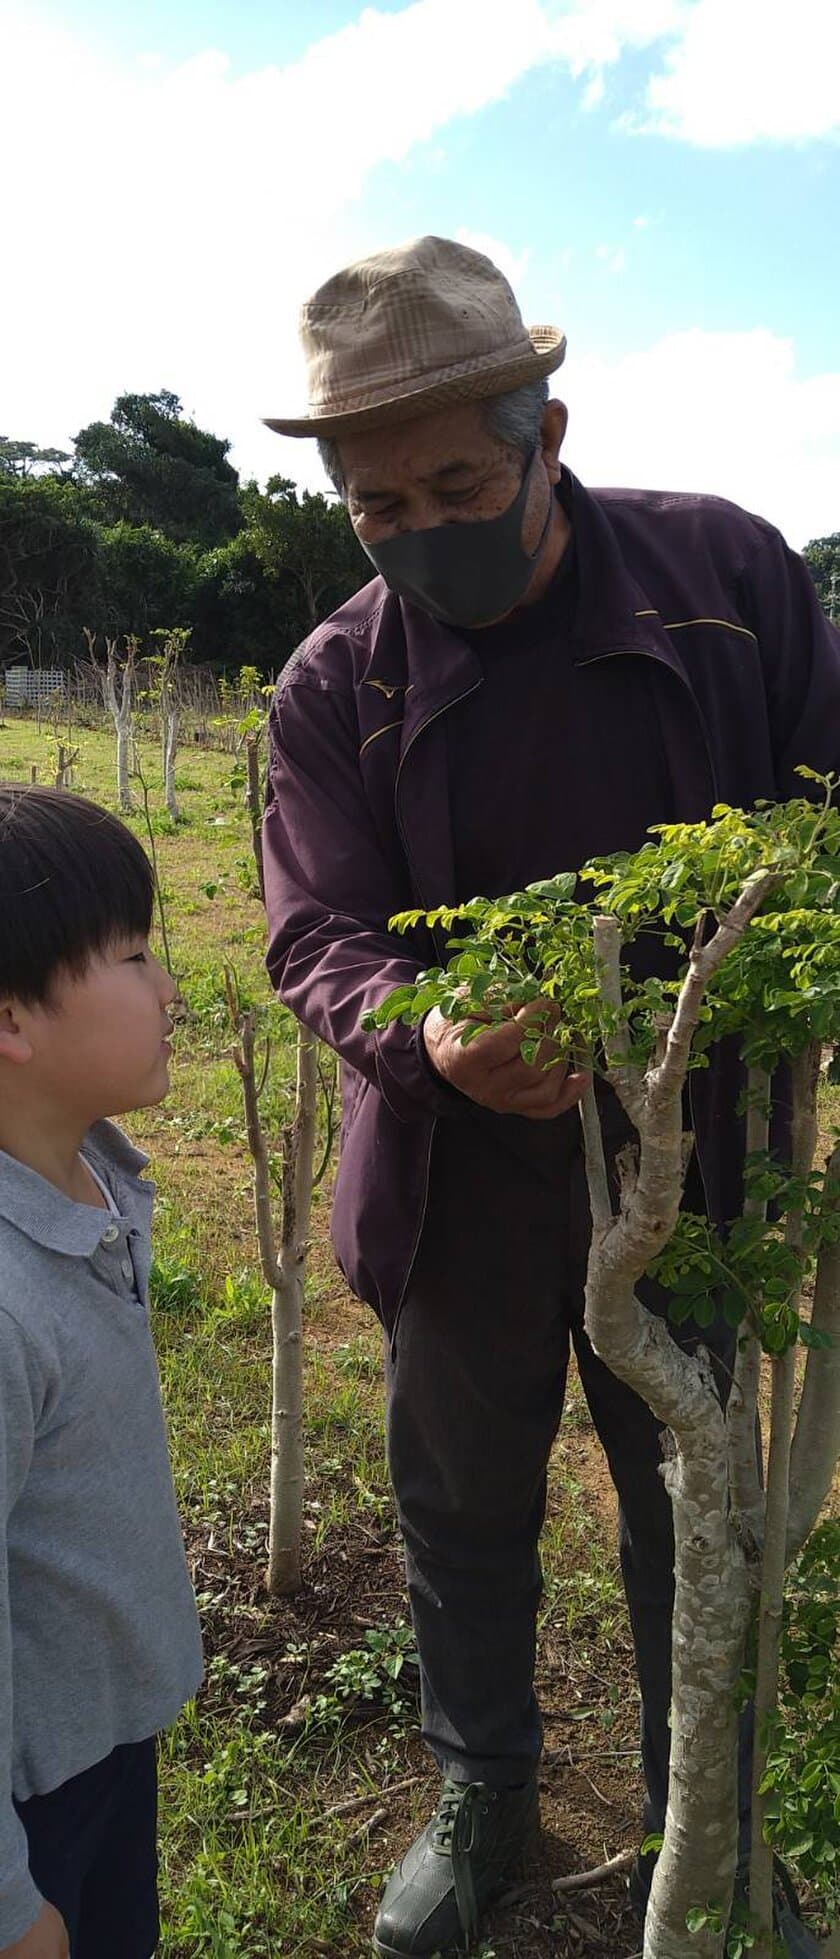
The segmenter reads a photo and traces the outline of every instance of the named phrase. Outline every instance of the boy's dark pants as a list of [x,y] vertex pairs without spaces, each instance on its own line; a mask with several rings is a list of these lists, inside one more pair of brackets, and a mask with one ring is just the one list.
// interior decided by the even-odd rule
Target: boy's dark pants
[[[644,1403],[598,1361],[582,1328],[589,1214],[578,1119],[575,1114],[550,1125],[514,1123],[500,1134],[500,1118],[440,1122],[435,1139],[427,1218],[387,1367],[389,1459],[405,1544],[411,1608],[420,1652],[423,1732],[445,1774],[498,1786],[519,1783],[534,1773],[543,1733],[533,1690],[536,1612],[542,1584],[537,1542],[544,1515],[547,1461],[561,1415],[570,1343],[574,1346],[583,1388],[619,1497],[619,1545],[642,1699],[642,1754],[647,1793],[645,1828],[662,1830],[667,1797],[673,1549],[671,1506],[661,1476],[660,1426]],[[726,1328],[700,1336],[730,1363],[735,1336]],[[652,1310],[664,1311],[663,1295],[639,1288]],[[742,1782],[748,1765],[749,1736],[744,1723]],[[692,1208],[702,1208],[702,1194],[687,1195]]]
[[116,1748],[108,1757],[46,1795],[38,1795],[16,1805],[28,1837],[30,1871],[42,1895],[61,1912],[69,1933],[71,1959],[150,1959],[158,1941],[156,1742],[152,1739]]

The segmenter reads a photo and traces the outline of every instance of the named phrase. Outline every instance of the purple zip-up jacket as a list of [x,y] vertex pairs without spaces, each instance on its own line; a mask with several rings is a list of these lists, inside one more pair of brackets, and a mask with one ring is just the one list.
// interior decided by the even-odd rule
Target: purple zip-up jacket
[[[402,908],[455,902],[445,713],[483,683],[480,662],[465,640],[398,598],[376,577],[307,639],[280,676],[270,716],[270,780],[263,835],[271,981],[291,1010],[342,1057],[342,1146],[331,1225],[336,1256],[351,1288],[393,1329],[420,1237],[435,1122],[469,1119],[470,1104],[434,1076],[417,1031],[398,1023],[375,1033],[362,1032],[361,1014],[446,951],[422,930],[404,939],[388,932],[388,919]],[[801,762],[823,772],[840,769],[840,636],[822,613],[806,567],[771,525],[718,498],[623,490],[588,492],[565,470],[562,492],[575,532],[580,593],[570,654],[579,663],[646,655],[671,778],[675,820],[703,820],[717,799],[742,806],[805,792],[794,770]],[[692,1077],[692,1117],[709,1209],[720,1222],[740,1209],[741,1126],[734,1112],[741,1080],[736,1054],[722,1043],[708,1068]],[[592,796],[611,796],[610,754]]]

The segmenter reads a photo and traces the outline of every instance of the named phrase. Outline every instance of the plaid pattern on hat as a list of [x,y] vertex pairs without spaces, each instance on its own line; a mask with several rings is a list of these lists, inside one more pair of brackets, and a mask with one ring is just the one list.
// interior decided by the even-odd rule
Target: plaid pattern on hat
[[300,338],[308,361],[309,412],[294,418],[264,418],[271,429],[291,436],[334,436],[354,428],[410,419],[447,402],[472,400],[505,393],[553,371],[564,359],[566,339],[554,326],[525,327],[509,281],[486,256],[454,241],[431,236],[375,255],[337,273],[302,307]]

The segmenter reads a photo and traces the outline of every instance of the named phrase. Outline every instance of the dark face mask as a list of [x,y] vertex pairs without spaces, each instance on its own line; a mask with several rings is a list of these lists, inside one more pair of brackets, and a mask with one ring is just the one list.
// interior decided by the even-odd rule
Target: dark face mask
[[533,554],[525,553],[521,539],[522,524],[530,487],[541,454],[536,448],[514,501],[497,518],[468,522],[458,522],[410,532],[363,547],[391,590],[450,626],[475,627],[504,617],[518,605],[533,577],[549,531],[554,501],[552,495],[541,536]]

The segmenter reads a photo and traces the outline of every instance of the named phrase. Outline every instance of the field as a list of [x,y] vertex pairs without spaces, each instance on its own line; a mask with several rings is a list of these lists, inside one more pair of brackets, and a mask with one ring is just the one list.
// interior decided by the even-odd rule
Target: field
[[[153,1314],[178,1492],[206,1639],[207,1686],[162,1745],[163,1959],[267,1959],[267,1954],[352,1959],[369,1951],[368,1933],[382,1876],[429,1814],[438,1783],[417,1733],[416,1677],[383,1451],[379,1336],[373,1317],[348,1296],[333,1265],[328,1242],[328,1178],[316,1195],[307,1302],[307,1551],[303,1589],[292,1602],[269,1603],[263,1585],[267,1529],[270,1346],[267,1293],[258,1269],[239,1082],[231,1058],[222,968],[233,965],[244,997],[264,1007],[273,1052],[263,1108],[275,1134],[286,1112],[293,1055],[289,1018],[271,1001],[263,969],[264,921],[252,885],[247,819],[229,755],[184,747],[176,777],[182,819],[175,829],[162,808],[157,750],[141,743],[174,965],[183,997],[170,1099],[125,1125],[150,1154],[158,1191]],[[539,1648],[539,1687],[546,1718],[542,1842],[514,1895],[493,1915],[482,1959],[628,1959],[642,1944],[619,1879],[571,1897],[553,1892],[550,1879],[600,1862],[636,1843],[641,1790],[637,1737],[638,1701],[614,1543],[616,1506],[575,1378],[552,1461]],[[0,777],[52,779],[51,738],[32,721],[10,720],[0,731]],[[74,788],[113,803],[113,743],[105,732],[81,730]]]

